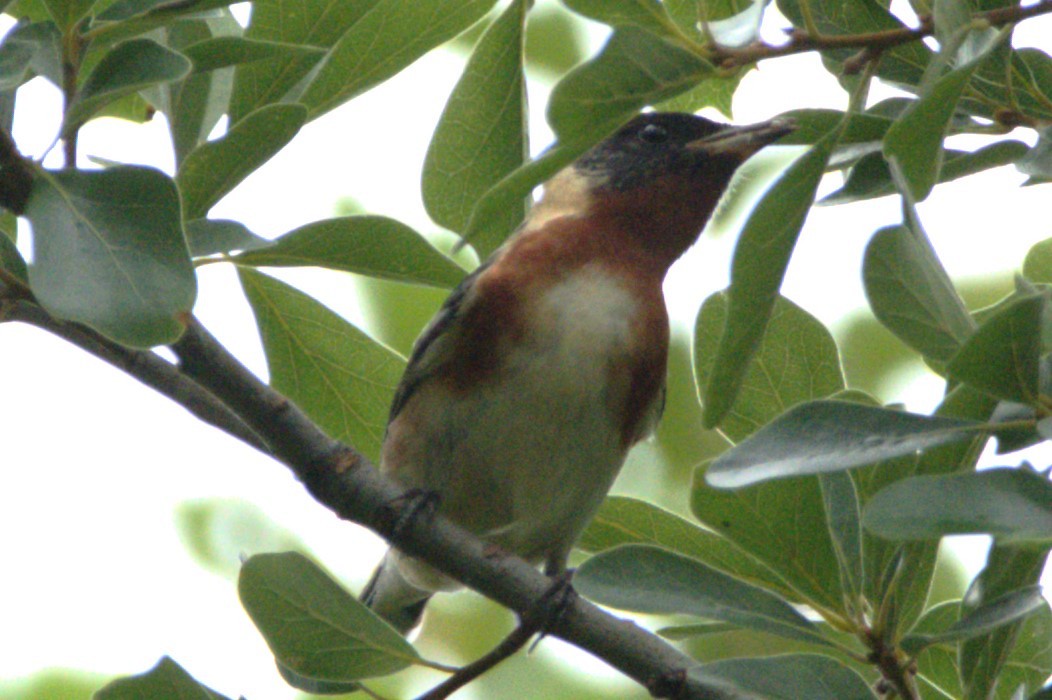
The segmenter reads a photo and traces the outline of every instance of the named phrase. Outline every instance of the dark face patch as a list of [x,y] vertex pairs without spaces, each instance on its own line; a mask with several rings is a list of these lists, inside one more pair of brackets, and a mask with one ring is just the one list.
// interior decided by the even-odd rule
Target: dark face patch
[[703,168],[705,158],[687,149],[686,144],[716,133],[728,127],[695,115],[676,113],[649,113],[638,116],[578,160],[575,167],[587,176],[598,176],[604,181],[603,188],[618,191],[630,190],[655,177]]

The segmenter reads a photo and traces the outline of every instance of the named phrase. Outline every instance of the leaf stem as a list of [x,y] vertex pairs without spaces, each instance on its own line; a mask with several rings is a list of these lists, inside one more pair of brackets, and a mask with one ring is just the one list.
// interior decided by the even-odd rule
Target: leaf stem
[[[90,19],[86,17],[68,29],[62,39],[62,54],[61,58],[62,80],[61,90],[63,99],[63,117],[67,114],[77,95],[80,72],[84,55],[89,41],[80,33]],[[63,159],[65,168],[75,168],[77,164],[77,146],[80,124],[69,125],[63,124],[64,134],[60,134],[63,141]]]

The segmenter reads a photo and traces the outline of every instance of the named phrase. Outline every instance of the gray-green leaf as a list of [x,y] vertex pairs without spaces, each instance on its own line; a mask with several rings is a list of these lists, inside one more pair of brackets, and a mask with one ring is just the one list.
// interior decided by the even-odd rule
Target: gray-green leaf
[[[528,6],[526,0],[515,0],[489,28],[478,43],[448,101],[433,135],[425,160],[422,178],[422,193],[425,206],[432,219],[450,230],[461,232],[465,230],[476,202],[497,182],[524,163],[527,157],[525,80],[523,75],[524,27]],[[525,199],[520,206],[505,208],[505,220],[497,224],[500,230],[512,230],[525,215]],[[493,246],[481,247],[485,239],[478,237],[472,241],[484,256],[491,251]]]
[[238,592],[243,605],[281,665],[302,676],[321,681],[351,681],[393,673],[413,664],[419,658],[413,647],[394,630],[344,589],[338,582],[300,553],[287,553],[254,555],[243,565],[238,583]]
[[298,101],[309,108],[312,119],[371,88],[402,70],[428,51],[460,33],[485,15],[495,5],[495,0],[445,0],[440,3],[420,2],[416,0],[379,0],[345,31],[323,58]]
[[660,102],[691,88],[714,72],[712,64],[694,53],[636,26],[617,27],[599,54],[564,77],[553,90],[548,109],[548,120],[561,142],[569,142],[588,134],[602,138],[646,105]]
[[173,182],[159,171],[140,167],[120,166],[101,171],[39,171],[25,213],[33,228],[33,263],[28,270],[31,285],[40,302],[56,316],[84,323],[119,342],[140,348],[169,343],[178,338],[184,328],[178,317],[191,311],[196,295],[196,281],[181,227],[178,194]]
[[186,57],[161,45],[150,39],[132,39],[116,46],[101,59],[79,89],[64,116],[62,134],[67,135],[84,123],[97,111],[108,103],[146,87],[180,79],[190,72],[191,64]]
[[248,268],[239,268],[239,276],[256,318],[266,354],[271,385],[298,405],[332,437],[353,445],[374,461],[378,458],[391,397],[404,369],[404,361],[311,297],[279,281]]
[[766,700],[876,700],[864,678],[831,657],[811,654],[791,654],[764,658],[740,658],[723,660],[692,668],[688,672],[690,678],[737,692],[730,697]]
[[1046,478],[1026,468],[998,468],[988,470],[958,474],[922,476],[896,482],[876,494],[866,507],[863,521],[866,528],[883,537],[894,539],[930,539],[952,534],[988,533],[1005,542],[1052,542],[1052,483]]
[[365,215],[328,219],[308,224],[281,237],[268,246],[255,248],[235,257],[236,262],[247,265],[282,267],[312,266],[347,271],[381,278],[451,289],[465,276],[461,268],[426,242],[416,231],[396,220],[381,216]]
[[704,389],[704,419],[707,426],[714,426],[720,423],[734,404],[751,361],[761,341],[775,304],[780,286],[798,237],[839,134],[835,129],[791,165],[762,198],[750,216],[740,236],[733,256],[727,322],[720,340],[712,372]]
[[1047,301],[1043,292],[1019,299],[987,319],[965,343],[947,365],[947,371],[950,377],[967,383],[998,398],[1033,405],[1039,393],[1039,367],[1042,339],[1042,321]]
[[836,471],[875,463],[907,455],[936,446],[969,439],[985,429],[983,424],[935,416],[927,416],[839,401],[817,401],[796,406],[715,460],[706,473],[707,483],[720,488],[738,488],[770,479]]
[[915,655],[921,650],[931,645],[958,641],[984,635],[1003,626],[1019,620],[1042,608],[1046,605],[1040,586],[1030,586],[1004,595],[967,612],[965,616],[953,625],[941,632],[929,634],[910,634],[901,641],[900,646],[907,654]]
[[644,545],[625,545],[594,556],[580,567],[574,577],[574,587],[586,596],[604,605],[637,612],[665,614],[689,614],[818,644],[829,644],[813,625],[785,600],[767,590],[750,585],[692,559],[655,547]]
[[975,326],[948,277],[926,242],[920,239],[922,232],[918,233],[904,225],[885,228],[875,234],[866,248],[863,264],[863,279],[866,295],[877,319],[905,343],[927,357],[944,362],[952,357],[974,330]]
[[139,675],[114,680],[98,691],[93,697],[97,700],[143,700],[143,698],[175,698],[179,700],[227,700],[224,696],[199,683],[180,666],[168,657],[164,657],[149,671]]
[[278,104],[261,108],[236,124],[221,138],[201,144],[192,150],[182,162],[176,177],[183,199],[184,217],[188,220],[204,217],[210,208],[244,179],[272,157],[292,139],[306,120],[307,112],[303,106],[294,104]]

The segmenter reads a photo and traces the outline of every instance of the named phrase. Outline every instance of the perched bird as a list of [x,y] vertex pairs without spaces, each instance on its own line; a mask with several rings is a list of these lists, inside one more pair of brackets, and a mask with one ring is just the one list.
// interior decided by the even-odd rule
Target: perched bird
[[[735,127],[680,113],[648,113],[638,116],[551,179],[516,234],[456,288],[418,340],[394,398],[382,450],[382,470],[403,485],[438,493],[440,512],[499,548],[544,565],[549,575],[564,571],[570,550],[608,492],[631,447],[653,431],[663,406],[670,329],[661,285],[670,266],[695,242],[736,170],[750,155],[794,129],[788,119]],[[362,594],[362,601],[403,633],[416,625],[431,594],[457,585],[423,563],[390,549]]]

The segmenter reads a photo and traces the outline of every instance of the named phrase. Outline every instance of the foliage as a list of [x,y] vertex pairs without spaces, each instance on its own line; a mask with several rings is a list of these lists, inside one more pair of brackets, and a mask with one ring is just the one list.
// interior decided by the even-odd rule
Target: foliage
[[[915,207],[941,183],[1012,162],[1037,185],[1052,174],[1052,56],[1010,43],[1015,23],[1052,10],[1048,0],[1024,7],[1005,0],[911,1],[921,23],[911,28],[879,0],[697,0],[569,0],[543,8],[545,34],[531,34],[529,0],[393,0],[279,2],[255,0],[247,27],[237,24],[223,0],[19,0],[5,7],[19,22],[0,44],[0,100],[10,104],[18,87],[38,75],[58,85],[66,99],[61,130],[67,168],[55,172],[19,159],[10,142],[11,111],[1,112],[0,200],[34,228],[31,264],[0,234],[0,321],[9,301],[28,302],[131,348],[169,345],[179,337],[196,295],[195,267],[234,264],[260,329],[272,384],[331,434],[375,458],[403,358],[312,298],[256,268],[310,266],[447,289],[463,275],[460,265],[400,221],[365,213],[316,222],[266,242],[238,222],[211,220],[209,209],[316,119],[394,75],[426,53],[470,29],[477,38],[432,138],[421,185],[429,215],[485,257],[517,226],[532,189],[644,107],[726,108],[741,76],[759,60],[816,50],[845,91],[848,110],[798,109],[792,143],[806,148],[754,205],[735,249],[730,286],[704,302],[693,330],[693,392],[672,389],[668,421],[694,414],[717,436],[694,424],[677,438],[703,460],[690,486],[691,520],[641,499],[609,498],[579,545],[589,555],[574,580],[583,595],[616,609],[693,618],[662,632],[678,641],[756,631],[739,658],[718,660],[701,646],[692,679],[751,697],[776,698],[901,698],[1038,698],[1052,670],[1052,612],[1036,587],[1052,543],[1052,495],[1047,466],[1022,463],[1010,453],[1052,438],[1051,239],[1032,248],[1009,296],[986,308],[968,307],[931,244]],[[840,173],[845,185],[823,202],[840,205],[889,194],[901,200],[901,216],[872,232],[861,275],[875,319],[946,380],[945,398],[931,417],[884,406],[845,378],[836,341],[822,323],[778,292],[823,176]],[[239,593],[290,684],[312,692],[348,692],[361,680],[429,662],[300,553],[253,556],[240,571]],[[174,175],[139,166],[77,167],[77,131],[104,114],[144,120],[156,111],[167,117],[177,164]],[[957,601],[930,598],[941,536],[988,532],[996,537],[987,567]],[[111,683],[97,697],[219,697],[166,657],[148,674]],[[536,160],[528,159],[526,67],[561,71],[545,110],[557,141]],[[610,37],[597,53],[578,65],[572,44],[545,45],[545,38],[571,35],[580,15],[610,26]],[[773,47],[758,40],[759,21],[777,9],[793,28],[788,44]],[[1005,466],[976,472],[978,453],[994,437]],[[873,80],[895,85],[904,96],[872,105],[866,98]],[[945,147],[948,136],[987,135],[989,143],[970,152]],[[1036,131],[1035,147],[1004,137],[1016,126]],[[223,136],[208,140],[222,114],[229,119]]]

